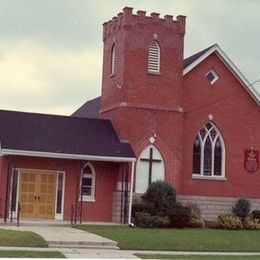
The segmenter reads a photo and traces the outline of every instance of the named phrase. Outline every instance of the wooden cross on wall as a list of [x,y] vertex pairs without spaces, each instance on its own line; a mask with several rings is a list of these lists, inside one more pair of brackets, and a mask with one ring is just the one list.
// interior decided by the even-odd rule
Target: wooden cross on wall
[[140,161],[148,162],[149,164],[149,170],[148,175],[149,173],[148,183],[148,185],[149,187],[152,181],[152,167],[153,163],[159,163],[162,161],[159,159],[153,159],[153,149],[151,146],[150,151],[149,158],[141,158]]

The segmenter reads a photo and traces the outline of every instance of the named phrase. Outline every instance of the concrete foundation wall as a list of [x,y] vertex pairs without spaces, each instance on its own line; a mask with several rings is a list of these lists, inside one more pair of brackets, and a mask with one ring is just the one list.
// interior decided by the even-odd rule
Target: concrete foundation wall
[[[230,213],[232,212],[232,208],[235,204],[235,203],[238,199],[239,198],[229,197],[223,197],[201,196],[194,196],[178,195],[176,200],[184,205],[190,204],[194,204],[198,206],[200,210],[202,218],[206,220],[216,220],[219,214]],[[260,209],[260,199],[254,199],[248,198],[251,204],[251,210]]]

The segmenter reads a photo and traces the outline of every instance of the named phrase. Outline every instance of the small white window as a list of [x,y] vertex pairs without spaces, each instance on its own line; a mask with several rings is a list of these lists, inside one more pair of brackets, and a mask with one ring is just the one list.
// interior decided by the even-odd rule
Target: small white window
[[161,72],[160,71],[160,48],[157,42],[154,39],[149,46],[148,64],[148,72],[155,73]]
[[82,199],[83,201],[94,200],[95,198],[95,173],[94,169],[92,165],[88,163],[84,168],[82,172],[81,181],[81,185],[80,200]]
[[115,49],[115,45],[113,45],[111,53],[111,73],[112,75],[115,74],[115,70],[116,60]]
[[219,78],[219,77],[216,72],[212,69],[205,75],[205,76],[211,85],[215,83]]

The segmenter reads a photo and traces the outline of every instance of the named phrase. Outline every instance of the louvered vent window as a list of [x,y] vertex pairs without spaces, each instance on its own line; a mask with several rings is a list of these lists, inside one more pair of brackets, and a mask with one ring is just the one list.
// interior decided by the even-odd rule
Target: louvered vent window
[[115,68],[116,60],[115,49],[115,45],[113,45],[111,55],[111,73],[112,75],[115,74]]
[[149,49],[148,66],[148,72],[160,72],[160,48],[157,42],[155,41],[154,41],[150,44]]

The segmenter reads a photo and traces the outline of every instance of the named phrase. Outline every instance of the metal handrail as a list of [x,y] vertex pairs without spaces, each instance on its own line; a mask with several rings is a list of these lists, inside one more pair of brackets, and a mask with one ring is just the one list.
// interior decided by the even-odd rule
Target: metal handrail
[[71,214],[70,218],[71,226],[73,226],[74,215],[75,213],[74,205],[72,203],[71,206]]
[[21,206],[20,202],[18,202],[18,206],[17,217],[17,227],[19,227],[20,223],[20,216]]

